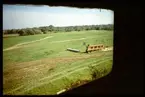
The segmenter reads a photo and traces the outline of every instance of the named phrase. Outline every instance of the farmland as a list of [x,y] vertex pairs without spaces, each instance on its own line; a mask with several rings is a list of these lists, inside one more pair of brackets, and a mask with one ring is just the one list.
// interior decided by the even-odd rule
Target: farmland
[[[69,90],[77,83],[82,81],[86,81],[88,82],[92,80],[97,79],[106,75],[110,72],[112,68],[113,54],[113,50],[105,51],[96,51],[89,53],[85,53],[86,47],[87,46],[83,44],[103,44],[106,46],[113,47],[113,31],[101,30],[90,30],[86,31],[78,31],[66,32],[54,33],[44,34],[25,36],[20,36],[3,38],[3,93],[13,95],[23,95],[21,94],[30,95],[32,94],[37,95],[44,95],[42,94],[53,95],[59,91],[63,89]],[[72,52],[65,50],[68,48],[73,48],[81,51],[78,53]]]

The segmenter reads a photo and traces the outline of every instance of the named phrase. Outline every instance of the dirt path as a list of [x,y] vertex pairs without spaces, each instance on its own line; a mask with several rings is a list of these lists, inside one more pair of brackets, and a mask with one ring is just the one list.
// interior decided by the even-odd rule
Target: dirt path
[[[44,40],[48,38],[52,38],[54,36],[50,36],[48,37],[47,37],[37,40],[29,42],[20,43],[8,48],[7,48],[2,51],[6,51],[18,48],[21,48],[23,46],[21,45],[26,45],[32,43]],[[66,42],[71,41],[80,40],[89,39],[87,38],[81,38],[77,39],[73,39],[60,41],[53,41],[48,43],[55,43]],[[94,38],[93,36],[92,38]],[[90,38],[90,37],[89,36],[89,38]]]
[[22,45],[26,45],[27,44],[36,42],[44,40],[50,38],[54,37],[53,36],[49,36],[41,39],[28,42],[20,43],[8,48],[7,48],[2,51],[13,50],[11,49],[21,48]]
[[86,38],[80,38],[78,39],[73,39],[69,40],[57,41],[49,42],[52,43],[57,43],[70,41],[81,40],[88,39]]

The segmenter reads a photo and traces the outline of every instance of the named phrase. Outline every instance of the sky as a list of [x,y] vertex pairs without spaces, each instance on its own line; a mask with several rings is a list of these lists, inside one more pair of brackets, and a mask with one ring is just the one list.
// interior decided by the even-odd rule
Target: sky
[[53,25],[54,26],[70,26],[85,25],[89,25],[108,24],[113,24],[114,22],[114,12],[110,10],[104,9],[96,9],[83,8],[67,7],[61,7],[63,6],[56,7],[52,7],[44,5],[39,6],[29,5],[3,5],[3,29],[14,29],[29,28],[36,27]]

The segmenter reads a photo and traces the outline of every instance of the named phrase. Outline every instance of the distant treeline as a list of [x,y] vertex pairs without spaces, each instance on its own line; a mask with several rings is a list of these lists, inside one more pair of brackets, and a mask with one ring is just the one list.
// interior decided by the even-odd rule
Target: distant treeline
[[90,25],[78,26],[74,26],[60,27],[54,27],[53,25],[40,27],[27,28],[23,29],[15,29],[7,30],[3,30],[3,34],[19,34],[21,36],[29,35],[42,34],[52,33],[63,32],[79,31],[92,30],[113,30],[113,25],[111,24],[107,24],[109,25]]

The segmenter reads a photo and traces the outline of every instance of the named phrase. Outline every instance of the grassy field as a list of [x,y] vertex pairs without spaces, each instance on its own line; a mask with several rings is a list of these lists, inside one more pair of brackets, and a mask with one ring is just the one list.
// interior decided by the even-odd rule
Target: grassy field
[[[113,47],[113,31],[93,31],[88,31],[72,32],[44,34],[40,35],[24,36],[20,36],[7,38],[3,38],[3,50],[9,48],[14,47],[11,49],[3,52],[3,93],[13,95],[23,95],[21,94],[29,95],[34,94],[41,95],[45,94],[50,95],[54,95],[59,91],[63,89],[69,90],[82,84],[83,83],[88,82],[92,80],[97,79],[106,75],[110,72],[112,68],[113,54],[113,50],[107,51],[97,51],[90,53],[85,53],[86,46],[82,43],[91,44],[103,44],[106,46]],[[79,53],[71,52],[65,49],[70,48],[78,49],[82,52]]]
[[[3,38],[3,49],[7,48],[19,43],[27,42],[32,41],[46,37],[46,35],[39,35],[25,36],[19,36],[16,34],[12,35],[4,35]],[[15,37],[14,38],[14,36],[15,36]]]

